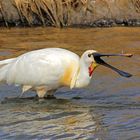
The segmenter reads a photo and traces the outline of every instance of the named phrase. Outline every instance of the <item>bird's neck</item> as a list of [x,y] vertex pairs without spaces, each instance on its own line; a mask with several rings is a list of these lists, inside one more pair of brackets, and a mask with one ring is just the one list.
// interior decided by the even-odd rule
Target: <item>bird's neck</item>
[[90,82],[92,76],[92,72],[90,68],[90,66],[91,64],[88,65],[86,64],[82,61],[80,61],[80,65],[79,70],[77,77],[76,83],[75,86],[76,87],[78,88],[87,86]]

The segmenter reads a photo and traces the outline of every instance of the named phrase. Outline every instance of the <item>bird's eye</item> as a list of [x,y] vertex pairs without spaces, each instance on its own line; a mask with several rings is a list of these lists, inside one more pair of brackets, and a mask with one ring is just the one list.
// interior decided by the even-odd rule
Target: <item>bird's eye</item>
[[91,57],[91,54],[88,54],[88,57]]

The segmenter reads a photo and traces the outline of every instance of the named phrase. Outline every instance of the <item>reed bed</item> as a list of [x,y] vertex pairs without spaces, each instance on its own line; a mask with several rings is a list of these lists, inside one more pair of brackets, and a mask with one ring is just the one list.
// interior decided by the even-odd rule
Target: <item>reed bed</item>
[[31,24],[33,23],[35,18],[39,19],[41,23],[40,24],[46,25],[50,25],[59,27],[63,26],[68,25],[70,21],[71,13],[72,11],[78,9],[78,7],[83,6],[87,3],[87,0],[14,0],[14,4],[18,10],[18,12],[22,22],[25,20],[27,21],[29,25],[33,25]]
[[134,6],[137,13],[140,13],[140,0],[132,0],[132,2]]
[[[11,21],[16,23],[14,24],[19,24],[15,22],[18,22],[22,25],[26,24],[30,26],[35,25],[52,26],[59,27],[68,26],[73,24],[80,24],[87,20],[89,23],[104,18],[108,18],[113,19],[117,18],[114,16],[118,15],[117,16],[122,18],[129,19],[129,15],[136,15],[136,18],[140,11],[140,0],[111,0],[113,1],[105,0],[9,0],[5,0],[6,2],[3,0],[0,0],[0,20],[3,21],[6,26],[8,26],[9,19],[13,20]],[[16,12],[18,16],[17,21],[15,19],[15,21],[11,18],[13,17],[13,13],[9,14],[7,14],[7,8],[5,8],[4,3],[10,2],[9,1],[13,4],[12,5],[16,10]],[[116,7],[115,12],[113,7]],[[10,15],[10,18],[7,16]]]

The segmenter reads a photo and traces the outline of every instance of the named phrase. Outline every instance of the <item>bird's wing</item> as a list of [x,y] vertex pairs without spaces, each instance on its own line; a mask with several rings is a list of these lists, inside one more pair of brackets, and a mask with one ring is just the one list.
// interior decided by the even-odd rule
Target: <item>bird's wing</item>
[[54,85],[59,83],[59,81],[63,75],[66,67],[68,66],[71,61],[77,60],[78,56],[75,54],[65,51],[59,51],[59,48],[57,51],[52,49],[51,51],[47,51],[43,49],[43,50],[36,51],[28,53],[16,58],[16,61],[15,61],[9,65],[8,64],[6,75],[7,84],[8,83],[20,84],[25,85],[43,85],[45,84],[51,86],[49,85]]

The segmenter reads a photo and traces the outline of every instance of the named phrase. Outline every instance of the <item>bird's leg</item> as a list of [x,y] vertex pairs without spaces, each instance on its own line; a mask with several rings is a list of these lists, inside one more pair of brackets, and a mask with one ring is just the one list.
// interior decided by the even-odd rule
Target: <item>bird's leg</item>
[[22,92],[19,96],[19,98],[21,98],[25,92],[32,88],[32,86],[28,85],[23,85],[22,88]]
[[45,95],[47,91],[46,87],[42,86],[41,87],[37,87],[36,90],[37,94],[39,98],[44,98]]
[[54,94],[56,90],[52,90],[48,92],[47,93],[47,97],[45,98],[50,99],[56,99],[56,97],[52,94]]

